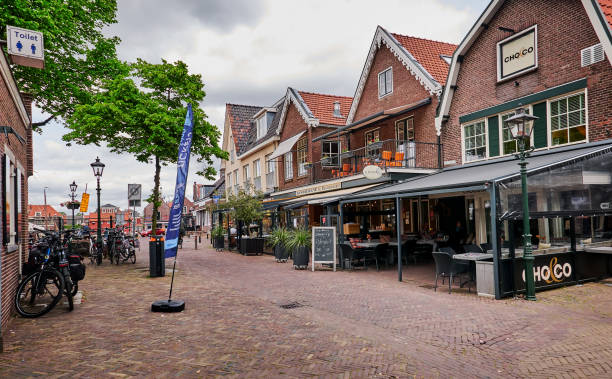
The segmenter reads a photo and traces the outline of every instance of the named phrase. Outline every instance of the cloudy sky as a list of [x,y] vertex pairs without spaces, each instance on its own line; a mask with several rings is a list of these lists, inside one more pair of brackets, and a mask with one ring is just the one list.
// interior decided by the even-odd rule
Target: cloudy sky
[[[282,96],[288,86],[307,91],[353,96],[377,24],[395,33],[455,43],[460,41],[487,4],[489,0],[332,0],[176,0],[118,0],[118,23],[107,30],[108,34],[119,36],[122,41],[118,51],[121,58],[130,61],[139,57],[154,63],[164,58],[170,61],[181,60],[188,64],[192,72],[203,74],[207,95],[202,106],[212,123],[223,129],[225,103],[269,105]],[[84,146],[66,147],[60,137],[67,132],[60,123],[47,124],[42,134],[34,137],[34,173],[29,182],[30,204],[42,204],[45,186],[48,203],[60,210],[59,204],[67,200],[69,185],[74,179],[79,186],[79,196],[87,184],[89,194],[94,192],[95,180],[89,165],[98,155],[106,165],[102,181],[102,202],[127,207],[127,183],[142,183],[144,198],[151,193],[154,173],[153,165],[140,164],[128,155],[116,155],[103,148]],[[162,191],[166,199],[172,198],[176,173],[175,165],[162,168]],[[193,159],[188,182],[205,182],[203,178],[194,176],[197,163]],[[34,121],[42,120],[44,116],[35,110]],[[96,200],[92,197],[89,211],[93,209]],[[191,185],[186,194],[191,197]]]

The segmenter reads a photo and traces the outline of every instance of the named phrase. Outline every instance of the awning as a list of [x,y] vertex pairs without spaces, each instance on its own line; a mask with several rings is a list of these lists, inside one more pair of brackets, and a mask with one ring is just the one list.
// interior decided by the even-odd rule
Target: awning
[[[376,186],[380,186],[380,182],[379,183],[373,184],[343,189],[321,193],[313,194],[294,199],[294,200],[289,202],[285,202],[283,205],[285,209],[290,209],[298,207],[303,205],[310,204],[323,204],[332,202],[347,195],[355,194],[371,189]],[[296,204],[302,204],[300,205],[294,205]]]
[[281,203],[294,199],[295,198],[281,198],[283,199],[267,200],[262,201],[262,209],[265,210],[275,209],[281,205]]
[[336,135],[339,135],[343,132],[349,129],[356,129],[373,123],[378,121],[397,116],[410,111],[414,110],[431,103],[431,97],[427,97],[419,101],[401,106],[381,111],[375,114],[366,117],[332,131],[324,134],[313,139],[313,142]]
[[281,142],[276,149],[271,155],[269,159],[274,159],[283,155],[290,151],[299,139],[305,132],[306,131],[303,131],[286,140]]
[[[399,196],[413,196],[470,191],[481,191],[494,182],[498,182],[513,178],[520,174],[517,160],[512,156],[493,160],[444,169],[440,172],[415,178],[404,182],[367,191],[342,202],[347,203],[363,201],[371,199],[393,198]],[[535,152],[528,159],[528,175],[550,168],[574,162],[579,159],[585,159],[599,154],[612,152],[612,144],[608,141],[596,143],[586,144]]]

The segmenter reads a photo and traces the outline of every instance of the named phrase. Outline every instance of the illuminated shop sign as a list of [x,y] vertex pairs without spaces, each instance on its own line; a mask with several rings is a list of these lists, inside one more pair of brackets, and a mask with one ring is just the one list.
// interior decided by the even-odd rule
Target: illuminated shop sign
[[538,64],[537,51],[537,24],[531,27],[509,37],[497,43],[497,59],[498,63],[497,80],[501,81],[536,69]]

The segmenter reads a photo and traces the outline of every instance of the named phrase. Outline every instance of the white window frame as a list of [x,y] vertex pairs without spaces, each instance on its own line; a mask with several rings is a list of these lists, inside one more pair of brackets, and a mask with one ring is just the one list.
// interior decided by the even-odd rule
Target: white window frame
[[257,159],[253,161],[253,177],[256,178],[261,177],[261,160],[259,159]]
[[289,180],[293,179],[293,153],[294,152],[290,151],[283,155],[284,170],[284,174],[285,180]]
[[272,173],[276,172],[276,162],[274,159],[270,159],[271,154],[269,154],[265,156],[266,168],[266,174]]
[[[307,176],[308,172],[306,165],[308,162],[308,141],[306,137],[304,137],[297,141],[296,146],[296,156],[298,167],[298,177]],[[304,147],[300,147],[300,143],[304,143]]]
[[250,179],[250,166],[251,165],[247,164],[243,166],[243,181],[245,184],[245,188]]
[[[488,139],[489,133],[488,126],[488,122],[486,118],[479,119],[473,120],[472,121],[461,124],[461,139],[462,161],[464,164],[469,163],[485,160],[489,158],[489,148]],[[466,147],[465,142],[465,127],[476,124],[481,122],[485,123],[484,124],[485,136],[485,155],[483,158],[475,159],[467,161]]]
[[235,169],[234,172],[234,186],[238,186],[239,184],[239,178],[238,169]]
[[257,135],[256,138],[257,140],[263,137],[264,137],[267,132],[267,112],[264,112],[262,116],[261,116],[255,121],[256,123],[256,131]]
[[[381,99],[393,93],[393,74],[392,65],[384,70],[378,73],[378,77],[377,75],[378,81],[378,98]],[[381,75],[384,75],[385,80],[384,82],[385,86],[385,90],[389,91],[381,94]],[[387,75],[387,71],[390,75],[390,89],[386,87],[388,86],[386,84]]]
[[[340,156],[342,152],[341,149],[342,144],[341,141],[337,140],[323,140],[322,143],[321,149],[322,158],[328,158],[326,157],[332,158],[331,163],[327,165],[329,166],[338,166],[340,162]],[[333,143],[337,144],[337,149],[338,153],[336,154],[335,154],[331,152],[326,152],[325,150],[326,144],[335,144]],[[334,156],[335,158],[335,164],[334,161]]]
[[[546,100],[546,104],[547,108],[546,112],[547,114],[547,144],[549,149],[554,148],[584,143],[588,143],[590,139],[589,136],[589,118],[588,95],[588,89],[584,88],[579,90],[568,93],[552,98]],[[570,97],[582,93],[584,94],[585,114],[585,124],[586,136],[585,140],[573,142],[569,142],[565,144],[553,145],[552,142],[552,121],[551,102],[557,101],[561,99]]]

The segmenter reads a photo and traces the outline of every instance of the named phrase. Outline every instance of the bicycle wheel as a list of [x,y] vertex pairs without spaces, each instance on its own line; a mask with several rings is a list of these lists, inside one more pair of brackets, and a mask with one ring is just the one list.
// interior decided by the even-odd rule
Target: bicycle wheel
[[64,292],[68,302],[69,311],[73,311],[74,307],[72,291],[73,291],[73,286],[70,280],[65,280],[65,290]]
[[46,269],[46,270],[33,273],[22,280],[17,289],[14,301],[16,310],[22,317],[31,318],[42,316],[51,310],[58,303],[62,296],[64,289],[64,280],[61,274],[55,269]]
[[134,250],[132,250],[130,254],[130,256],[132,264],[135,264],[136,262],[136,255]]
[[71,293],[73,297],[76,296],[76,295],[78,291],[78,282],[74,283],[73,282],[72,289]]

